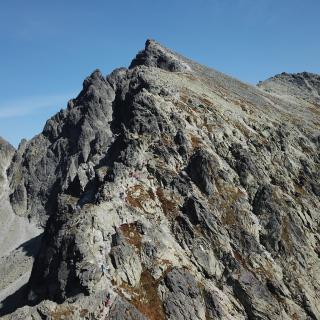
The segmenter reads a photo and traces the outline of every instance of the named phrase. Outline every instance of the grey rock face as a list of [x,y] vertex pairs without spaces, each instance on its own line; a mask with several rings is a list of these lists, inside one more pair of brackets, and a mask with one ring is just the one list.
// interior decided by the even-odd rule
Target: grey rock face
[[139,312],[134,306],[126,301],[126,300],[118,298],[112,306],[110,312],[109,316],[111,319],[120,320],[143,320],[147,319],[144,315]]
[[192,181],[197,185],[199,189],[207,195],[211,195],[214,191],[214,184],[212,180],[214,175],[214,170],[217,170],[218,163],[214,159],[211,155],[207,153],[203,150],[199,149],[192,156],[188,165],[187,170],[190,176]]
[[257,86],[250,86],[200,65],[169,50],[154,41],[148,41],[144,50],[137,55],[128,68],[117,69],[105,78],[97,70],[85,80],[80,95],[69,102],[67,108],[48,120],[42,133],[19,147],[14,153],[8,173],[11,190],[11,202],[17,214],[27,216],[45,226],[41,247],[35,262],[29,284],[28,299],[34,306],[16,311],[36,317],[41,306],[48,316],[68,307],[68,319],[79,319],[80,313],[91,319],[107,317],[116,319],[320,319],[319,300],[320,285],[319,270],[320,243],[319,228],[320,215],[319,180],[320,123],[317,100],[318,75],[281,75]]
[[111,250],[110,254],[112,263],[114,267],[119,275],[122,281],[126,282],[131,286],[135,286],[139,283],[142,270],[141,263],[139,257],[135,252],[134,248],[133,248],[123,239],[119,239],[119,235],[117,235],[117,239]]
[[174,269],[166,275],[164,279],[164,283],[168,291],[168,292],[164,294],[164,304],[165,312],[169,320],[170,319],[204,319],[205,315],[205,308],[202,299],[201,293],[197,283],[193,277],[187,270]]

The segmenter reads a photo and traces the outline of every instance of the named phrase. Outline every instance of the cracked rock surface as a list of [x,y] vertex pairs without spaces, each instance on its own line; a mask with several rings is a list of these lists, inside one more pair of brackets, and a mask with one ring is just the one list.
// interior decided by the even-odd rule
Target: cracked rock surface
[[200,65],[175,53],[152,40],[147,40],[145,49],[138,53],[128,68],[117,69],[105,78],[97,69],[84,82],[82,91],[67,107],[48,120],[42,132],[31,140],[22,142],[17,150],[11,150],[5,174],[9,186],[8,201],[16,216],[29,218],[29,222],[45,228],[35,260],[25,295],[25,305],[5,315],[5,319],[168,319],[172,320],[193,319],[320,319],[320,123],[319,76],[307,73],[293,75],[282,74],[252,86]]

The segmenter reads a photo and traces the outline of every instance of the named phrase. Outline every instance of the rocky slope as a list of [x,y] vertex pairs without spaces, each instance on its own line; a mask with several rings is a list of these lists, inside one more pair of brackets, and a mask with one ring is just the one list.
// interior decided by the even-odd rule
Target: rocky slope
[[248,85],[189,60],[149,39],[144,50],[138,54],[129,67],[115,70],[105,78],[98,70],[85,80],[80,95],[68,103],[68,107],[47,121],[43,132],[28,142],[23,142],[15,152],[7,172],[10,189],[10,203],[17,216],[28,217],[31,222],[45,227],[40,249],[33,266],[26,299],[26,306],[5,317],[9,319],[267,319],[320,319],[320,286],[319,167],[320,133],[319,76],[305,73],[296,75],[283,74],[260,83],[258,87]]
[[293,74],[283,73],[269,79],[258,84],[262,88],[267,91],[281,96],[285,96],[290,99],[290,97],[297,98],[307,101],[314,104],[319,105],[320,101],[320,75],[304,72],[303,73]]
[[[41,231],[32,224],[29,224],[28,220],[24,217],[17,216],[12,209],[9,199],[10,190],[9,183],[6,172],[11,162],[15,149],[0,137],[0,280],[0,316],[4,313],[11,311],[17,306],[16,301],[12,301],[9,297],[15,295],[16,300],[23,300],[23,296],[26,292],[26,284],[29,279],[34,259],[34,255],[39,247],[40,237],[38,236]],[[2,304],[3,301],[8,303]]]

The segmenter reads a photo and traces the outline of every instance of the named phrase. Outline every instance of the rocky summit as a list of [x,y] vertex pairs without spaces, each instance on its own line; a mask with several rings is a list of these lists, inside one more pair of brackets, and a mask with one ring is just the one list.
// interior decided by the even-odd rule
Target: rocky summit
[[320,76],[312,73],[281,74],[252,86],[196,63],[166,48],[152,40],[148,40],[144,50],[138,53],[128,68],[117,69],[105,77],[97,70],[84,80],[82,92],[75,98],[69,101],[67,107],[48,120],[42,132],[29,141],[22,141],[17,150],[4,141],[0,140],[0,193],[1,235],[0,281],[1,313],[2,319],[101,319],[128,320],[291,319],[320,319]]

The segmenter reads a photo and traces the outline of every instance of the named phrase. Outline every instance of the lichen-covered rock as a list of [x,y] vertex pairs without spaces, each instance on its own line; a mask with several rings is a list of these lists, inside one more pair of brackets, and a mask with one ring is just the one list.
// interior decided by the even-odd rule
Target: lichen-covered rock
[[141,262],[133,247],[128,244],[124,239],[121,239],[118,234],[116,240],[112,247],[110,255],[113,266],[116,270],[117,275],[121,278],[121,280],[127,283],[131,286],[135,286],[139,283],[142,270]]
[[205,319],[205,308],[201,292],[193,276],[186,270],[175,268],[166,275],[164,279],[164,283],[161,289],[162,298],[164,301],[164,308],[168,319],[176,320],[189,319],[187,320],[196,319]]
[[[233,284],[233,290],[235,295],[239,300],[243,306],[249,319],[268,319],[277,318],[281,317],[281,311],[278,305],[277,299],[273,296],[269,289],[262,284],[252,273],[245,270],[243,270],[240,275],[238,279],[234,279]],[[272,317],[269,315],[272,314]]]
[[188,166],[187,171],[191,179],[198,187],[201,191],[207,195],[211,195],[215,191],[215,187],[213,179],[214,179],[214,171],[218,169],[218,164],[216,160],[215,162],[213,157],[205,151],[200,149],[193,154],[191,158]]

